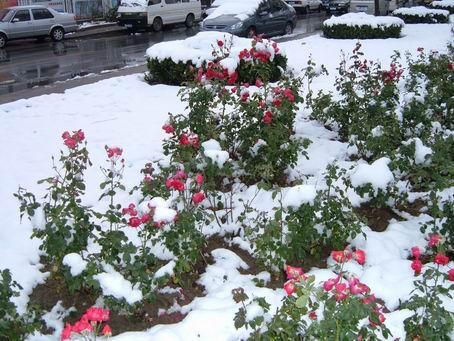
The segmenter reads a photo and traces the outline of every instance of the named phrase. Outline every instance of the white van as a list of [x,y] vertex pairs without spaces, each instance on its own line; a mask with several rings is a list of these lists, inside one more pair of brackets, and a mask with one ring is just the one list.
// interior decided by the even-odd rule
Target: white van
[[170,24],[183,23],[188,27],[192,27],[196,21],[201,20],[201,4],[200,0],[150,0],[146,2],[148,0],[122,0],[121,4],[118,9],[117,16],[119,26],[124,26],[133,32],[138,30],[151,28],[156,31],[160,31],[164,25]]
[[[362,12],[373,15],[375,14],[375,4],[374,0],[350,0],[350,12]],[[398,7],[397,4],[397,0],[379,0],[379,15],[386,16]]]

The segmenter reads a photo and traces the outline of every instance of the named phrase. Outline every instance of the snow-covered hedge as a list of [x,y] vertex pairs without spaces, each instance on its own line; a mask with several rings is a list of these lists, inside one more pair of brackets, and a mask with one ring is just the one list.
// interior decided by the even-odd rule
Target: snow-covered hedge
[[405,23],[413,24],[414,23],[447,23],[449,20],[449,11],[445,10],[435,9],[431,9],[421,6],[406,8],[400,8],[393,11],[393,15],[404,20]]
[[[255,82],[253,64],[246,62],[256,60],[257,54],[267,55],[267,63],[269,67],[269,81],[277,81],[281,76],[282,70],[286,69],[287,57],[276,47],[275,43],[265,39],[257,41],[251,39],[238,37],[228,33],[216,32],[201,32],[196,35],[187,39],[158,43],[146,50],[148,68],[149,72],[147,76],[148,81],[173,85],[177,85],[194,80],[199,68],[205,68],[210,61],[217,62],[230,74],[236,72],[238,76],[237,82]],[[258,61],[262,59],[259,55]],[[256,51],[251,55],[252,50]]]
[[431,3],[431,7],[438,9],[448,10],[451,14],[454,14],[454,0],[442,0],[440,1],[434,1]]
[[334,16],[323,22],[322,28],[325,37],[329,38],[344,39],[372,39],[395,38],[399,38],[402,28],[404,25],[404,21],[398,18],[381,16],[377,17],[363,13],[349,13],[336,17]]

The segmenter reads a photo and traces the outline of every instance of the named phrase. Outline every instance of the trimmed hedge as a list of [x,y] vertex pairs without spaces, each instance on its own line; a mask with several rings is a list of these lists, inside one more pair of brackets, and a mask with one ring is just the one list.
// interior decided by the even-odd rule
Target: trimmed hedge
[[328,38],[341,39],[376,39],[395,38],[399,38],[402,30],[402,26],[392,25],[394,26],[379,26],[375,28],[369,25],[356,26],[352,26],[345,24],[334,24],[332,25],[323,25],[322,28],[324,36]]
[[[446,13],[442,13],[438,10],[431,9],[427,9],[427,12],[423,15],[419,14],[405,13],[399,13],[403,9],[398,9],[393,12],[393,16],[397,17],[403,20],[406,24],[427,23],[432,24],[441,23],[445,23],[449,22],[449,11],[443,11]],[[411,8],[407,9],[411,11]]]
[[[166,58],[162,60],[155,58],[147,58],[147,65],[149,72],[145,75],[145,80],[150,83],[160,83],[170,85],[181,85],[194,80],[197,73],[197,68],[189,61],[185,63],[180,61],[176,63],[170,58]],[[269,79],[265,81],[274,82],[278,81],[282,76],[282,71],[286,69],[287,65],[287,58],[283,55],[277,53],[271,63],[263,63],[255,64],[251,62],[247,62],[241,60],[237,69],[238,77],[237,83],[247,83],[254,84],[259,74],[267,74]],[[206,62],[201,67],[206,68]]]
[[454,1],[449,1],[443,0],[445,1],[433,1],[430,6],[431,8],[435,9],[446,10],[450,12],[450,14],[454,14]]

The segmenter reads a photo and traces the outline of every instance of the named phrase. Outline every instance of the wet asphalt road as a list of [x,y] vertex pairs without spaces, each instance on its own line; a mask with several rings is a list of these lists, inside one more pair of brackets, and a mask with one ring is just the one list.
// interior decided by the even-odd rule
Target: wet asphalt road
[[[145,64],[145,50],[150,46],[158,42],[181,39],[194,35],[199,31],[198,27],[187,29],[183,27],[170,27],[161,32],[146,32],[129,35],[124,32],[116,32],[112,35],[92,36],[83,38],[69,39],[59,43],[54,43],[50,41],[40,42],[33,40],[11,41],[5,49],[0,49],[0,101],[17,92],[25,93],[29,89],[44,86],[90,74],[98,74],[113,70]],[[325,17],[325,13],[312,13],[300,16],[293,36],[300,34],[309,33],[319,30]]]

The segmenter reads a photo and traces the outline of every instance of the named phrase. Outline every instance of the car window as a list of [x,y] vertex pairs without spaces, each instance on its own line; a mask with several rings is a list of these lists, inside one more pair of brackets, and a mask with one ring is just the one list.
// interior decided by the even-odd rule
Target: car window
[[179,3],[182,1],[180,0],[165,0],[166,5],[167,4],[172,4]]
[[279,0],[270,0],[271,6],[273,10],[280,10],[284,8],[284,7],[281,1]]
[[13,19],[13,21],[21,21],[19,22],[26,21],[31,21],[30,14],[29,10],[20,10],[18,11],[17,11]]
[[148,4],[149,6],[152,5],[156,5],[161,3],[161,0],[149,0]]
[[0,21],[7,21],[8,17],[10,17],[11,11],[7,9],[1,9],[0,12]]
[[268,1],[264,1],[259,5],[258,12],[258,13],[265,12],[269,12],[270,10],[270,6]]
[[36,20],[46,19],[50,19],[55,17],[50,12],[50,11],[46,9],[32,9],[33,18]]

